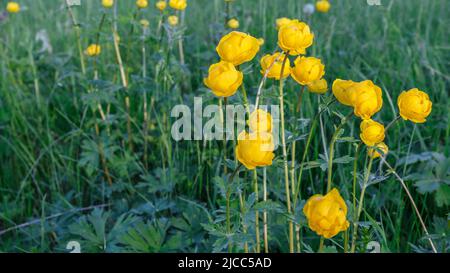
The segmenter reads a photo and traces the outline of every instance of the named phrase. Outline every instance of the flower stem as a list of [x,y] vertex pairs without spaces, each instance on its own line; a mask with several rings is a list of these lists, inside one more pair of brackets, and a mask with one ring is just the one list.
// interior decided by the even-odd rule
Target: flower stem
[[[227,186],[226,199],[226,226],[228,235],[232,234],[231,233],[231,229],[230,210],[230,206],[231,190],[230,186],[233,181],[234,177],[238,174],[239,170],[242,166],[242,164],[239,164],[237,168],[234,171],[229,178],[229,181]],[[228,246],[228,251],[231,252],[232,250],[232,246],[230,243]]]
[[349,119],[353,114],[353,112],[352,112],[346,116],[342,121],[341,119],[341,124],[339,125],[334,133],[330,142],[329,150],[328,167],[327,189],[326,192],[328,192],[331,190],[332,180],[332,166],[334,154],[334,146],[336,142],[340,132]]
[[385,128],[385,132],[393,125],[399,120],[400,120],[401,116],[399,114],[395,119],[390,122]]
[[[284,81],[282,78],[284,71],[289,52],[287,52],[283,61],[280,76],[279,95],[281,118],[281,131],[282,141],[283,159],[284,165],[285,183],[286,201],[287,211],[289,215],[292,213],[291,206],[289,184],[289,176],[287,156],[286,142],[285,131],[284,105],[284,100],[283,87]],[[294,252],[293,222],[289,219],[289,248],[290,254]]]
[[407,195],[415,212],[424,231],[434,253],[437,253],[437,250],[432,240],[424,222],[417,207],[413,198],[404,181],[392,167],[385,159],[382,155],[381,158],[382,163],[386,165],[390,171],[397,179],[401,184]]
[[[260,239],[259,220],[259,212],[258,209],[255,213],[255,224],[256,242],[256,252],[259,253],[261,252],[260,243]],[[259,197],[258,180],[256,168],[253,173],[254,173],[254,190],[256,197],[256,203],[259,201]]]
[[[264,236],[263,234],[264,240],[264,245],[265,253],[269,253],[268,246],[268,235],[267,216],[267,212],[265,209],[263,212],[263,230]],[[267,200],[267,169],[265,168],[263,168],[263,201],[266,202]]]
[[84,58],[83,51],[81,43],[81,32],[80,27],[75,17],[70,4],[69,5],[69,0],[66,0],[66,6],[73,25],[76,37],[77,42],[77,46],[79,54],[80,62],[82,73],[83,75],[86,74],[86,68]]
[[352,239],[351,252],[353,253],[355,252],[357,235],[358,227],[358,223],[362,210],[365,192],[367,187],[367,185],[370,175],[374,158],[370,156],[370,158],[366,172],[364,178],[360,196],[358,206],[358,208],[354,216],[353,227],[353,235]]

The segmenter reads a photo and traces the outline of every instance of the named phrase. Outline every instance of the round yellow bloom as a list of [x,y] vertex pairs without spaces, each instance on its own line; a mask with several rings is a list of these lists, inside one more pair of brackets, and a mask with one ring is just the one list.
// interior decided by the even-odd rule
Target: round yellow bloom
[[320,59],[313,57],[306,57],[302,56],[297,58],[294,63],[291,74],[295,81],[302,85],[306,85],[321,79],[325,73],[325,66],[322,64]]
[[290,23],[292,20],[288,18],[284,17],[280,18],[279,17],[276,21],[276,29],[278,30],[283,26]]
[[258,40],[250,35],[245,33],[236,31],[232,31],[223,37],[220,41],[216,49],[216,50],[223,61],[229,62],[236,66],[252,60],[260,49],[260,46]]
[[312,82],[307,85],[309,91],[313,93],[319,94],[323,94],[327,92],[328,88],[327,82],[325,79],[321,79]]
[[363,142],[368,146],[374,146],[379,143],[383,141],[384,141],[385,135],[385,129],[383,125],[371,119],[366,119],[368,120],[363,120],[360,125],[360,137]]
[[329,2],[326,0],[321,0],[316,2],[316,9],[318,12],[327,13],[329,10],[331,6]]
[[8,2],[6,8],[7,12],[12,13],[18,13],[20,10],[20,5],[16,2]]
[[230,19],[227,23],[228,27],[232,29],[236,29],[239,28],[239,22],[238,20],[233,18],[234,19]]
[[113,7],[114,3],[114,0],[102,0],[102,6],[105,8],[109,8]]
[[[387,154],[389,150],[388,146],[383,142],[379,143],[374,147],[368,149],[368,155],[372,158],[374,159],[379,157],[382,155],[385,157]],[[379,153],[381,152],[382,154]]]
[[[260,62],[261,66],[261,74],[265,75],[266,71],[270,68],[270,69],[267,75],[268,78],[273,78],[277,80],[279,80],[280,79],[283,62],[284,59],[286,55],[282,53],[277,52],[272,55],[268,54],[262,57]],[[289,59],[286,59],[285,67],[284,68],[282,78],[285,78],[289,76],[291,72],[291,68]]]
[[179,18],[177,16],[173,15],[168,17],[168,21],[169,25],[174,26],[178,25],[179,22]]
[[147,7],[148,5],[148,0],[137,0],[136,3],[137,7],[141,9],[143,9]]
[[140,23],[142,27],[147,28],[149,27],[150,23],[148,20],[144,19],[143,19],[139,21],[141,22]]
[[236,156],[237,160],[243,164],[247,169],[252,170],[257,167],[268,166],[272,165],[272,161],[274,157],[274,152],[273,154],[274,147],[273,138],[272,134],[265,132],[258,132],[248,133],[244,131],[239,134],[238,139],[238,144],[236,147]]
[[309,26],[305,23],[297,20],[293,20],[288,23],[281,26],[278,33],[278,44],[282,50],[286,52],[289,51],[290,55],[294,55],[305,54],[308,47],[312,45],[314,37],[314,35],[310,30]]
[[167,6],[167,5],[166,1],[158,1],[156,4],[156,8],[161,11],[163,11]]
[[351,87],[356,83],[350,80],[345,80],[337,79],[333,82],[332,87],[332,91],[337,100],[342,104],[346,105],[347,106],[353,106],[353,104],[351,100],[351,96],[350,92],[352,91]]
[[303,212],[307,218],[309,227],[318,234],[328,239],[333,237],[342,231],[344,231],[349,227],[349,223],[346,218],[347,212],[347,207],[343,199],[336,188],[334,189],[324,196],[317,194],[310,197],[303,208]]
[[423,92],[416,88],[414,88],[407,91],[403,91],[398,98],[397,104],[398,104],[400,115],[404,120],[410,120],[416,123],[424,123],[432,110],[432,103],[427,93]]
[[90,44],[85,51],[85,54],[91,57],[96,56],[98,56],[101,52],[101,46],[96,44]]
[[170,0],[169,5],[172,8],[178,10],[182,10],[186,9],[187,5],[187,1],[185,0]]
[[253,132],[271,132],[272,130],[272,119],[271,114],[261,109],[258,109],[251,114],[249,120],[249,127],[252,131]]
[[209,88],[210,88],[215,95],[221,97],[228,97],[234,95],[243,82],[243,73],[237,70],[234,65],[228,62],[222,61],[221,62],[214,64],[210,66],[209,71],[208,77],[204,79],[204,84]]
[[367,80],[360,82],[356,83],[350,87],[349,93],[350,99],[353,105],[355,115],[363,119],[369,119],[377,112],[382,108],[383,101],[382,98],[382,92],[381,88],[375,85],[371,80]]

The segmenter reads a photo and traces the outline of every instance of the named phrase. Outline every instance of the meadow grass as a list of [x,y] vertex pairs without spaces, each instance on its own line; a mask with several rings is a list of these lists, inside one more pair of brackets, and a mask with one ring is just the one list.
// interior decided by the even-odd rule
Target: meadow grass
[[[148,8],[137,13],[133,1],[118,1],[117,18],[112,22],[114,11],[108,11],[99,38],[103,50],[97,61],[97,77],[93,58],[85,57],[86,72],[81,69],[75,32],[64,2],[22,0],[23,11],[0,21],[0,252],[63,252],[68,241],[81,240],[83,251],[196,252],[225,251],[255,251],[262,246],[262,217],[255,231],[255,212],[268,211],[268,249],[272,252],[289,252],[287,218],[301,226],[301,252],[317,251],[320,238],[308,228],[301,210],[307,197],[326,190],[328,145],[335,129],[352,109],[334,104],[324,112],[311,142],[295,215],[286,215],[283,165],[280,147],[272,167],[257,170],[258,196],[254,194],[254,172],[243,170],[235,180],[231,204],[232,234],[225,234],[225,190],[228,177],[222,170],[234,168],[233,142],[229,141],[225,151],[222,141],[172,141],[170,109],[177,104],[193,105],[195,95],[202,98],[204,104],[218,104],[218,99],[202,84],[209,65],[219,60],[214,48],[224,33],[225,3],[221,0],[191,0],[182,18],[182,26],[174,30],[164,23],[160,34],[156,30],[161,17],[152,0]],[[384,108],[375,117],[386,125],[398,115],[396,100],[401,91],[416,87],[427,92],[433,102],[433,111],[426,124],[416,124],[400,120],[390,129],[386,139],[391,151],[387,160],[406,182],[439,252],[447,252],[449,247],[448,212],[450,201],[449,44],[450,6],[446,0],[381,1],[383,6],[370,6],[364,1],[345,0],[333,1],[331,12],[307,17],[302,12],[305,0],[238,0],[232,3],[232,15],[240,20],[240,30],[265,39],[257,59],[243,66],[249,100],[254,102],[261,75],[258,60],[264,54],[273,52],[277,45],[276,17],[297,18],[307,22],[315,34],[315,43],[308,51],[308,55],[321,58],[326,67],[325,77],[330,85],[334,79],[372,80],[383,89]],[[369,241],[378,241],[383,252],[431,252],[422,228],[400,183],[378,161],[374,162],[372,184],[367,189],[358,232],[357,252],[365,252]],[[353,192],[354,156],[358,145],[359,123],[354,117],[343,128],[343,134],[335,145],[333,184],[348,202],[350,222],[353,214]],[[103,10],[99,1],[82,1],[82,6],[72,8],[80,26],[83,49],[95,41]],[[292,80],[287,80],[284,87],[289,153],[293,139],[308,133],[310,127],[293,118],[300,86]],[[300,114],[301,119],[312,119],[326,98],[305,91]],[[264,88],[264,104],[278,104],[277,82],[269,79]],[[112,33],[115,26],[120,39],[120,47],[128,84],[124,84],[118,64]],[[325,251],[342,252],[347,231],[327,241]],[[364,151],[357,156],[357,182],[362,181],[364,167],[369,163]],[[53,51],[41,50],[42,45],[35,35],[42,30],[46,30]],[[296,143],[296,159],[301,159],[306,139],[301,137]],[[227,104],[243,104],[242,94],[238,93],[228,100]],[[268,201],[262,202],[262,179],[267,179]],[[139,22],[143,17],[151,22],[145,36]],[[183,36],[184,66],[180,61],[178,41]],[[129,110],[125,103],[127,96],[130,101]],[[99,114],[99,108],[106,112],[104,117]],[[0,1],[2,9],[7,1]]]

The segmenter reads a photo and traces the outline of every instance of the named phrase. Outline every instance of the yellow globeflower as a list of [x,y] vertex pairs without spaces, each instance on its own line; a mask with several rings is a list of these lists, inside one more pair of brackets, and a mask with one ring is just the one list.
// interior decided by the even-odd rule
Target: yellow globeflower
[[101,46],[96,44],[90,44],[85,51],[85,54],[91,57],[96,56],[98,56],[101,52]]
[[398,98],[397,104],[398,104],[400,115],[404,120],[410,120],[416,123],[424,123],[432,110],[432,103],[427,93],[423,92],[416,88],[414,88],[407,91],[403,91]]
[[329,10],[331,6],[329,2],[326,0],[321,0],[316,2],[316,9],[318,12],[327,13]]
[[169,25],[174,26],[178,25],[179,22],[179,18],[177,16],[173,15],[168,17],[168,21]]
[[265,41],[263,38],[259,38],[257,39],[260,46],[264,45]]
[[278,30],[283,26],[290,23],[292,20],[288,18],[284,17],[280,18],[279,17],[276,21],[276,29]]
[[268,166],[272,165],[272,161],[274,157],[274,153],[273,152],[274,148],[273,137],[271,133],[263,132],[258,132],[248,133],[244,131],[239,134],[238,139],[238,144],[236,147],[236,156],[237,160],[243,164],[247,169],[252,170],[257,167]]
[[151,23],[147,20],[145,19],[141,19],[143,20],[140,20],[140,23],[143,28],[148,28],[150,24]]
[[253,59],[259,50],[260,46],[258,40],[252,36],[248,34],[241,32],[233,31],[222,37],[216,49],[216,50],[223,61],[229,62],[236,66],[240,65]]
[[[389,150],[388,146],[383,142],[376,144],[375,147],[368,148],[368,155],[372,158],[374,159],[379,157],[382,155],[385,157],[387,154]],[[379,153],[381,152],[382,154]]]
[[236,29],[239,28],[239,22],[238,20],[233,18],[234,19],[230,19],[227,23],[228,27],[232,29]]
[[323,94],[327,92],[328,88],[327,82],[325,79],[321,79],[312,82],[307,85],[309,91],[313,93],[319,94]]
[[332,86],[332,90],[333,94],[340,103],[345,105],[348,106],[353,106],[353,104],[351,98],[351,93],[353,90],[351,87],[356,83],[350,80],[345,80],[337,79],[333,82]]
[[272,130],[272,119],[271,114],[261,109],[258,109],[251,114],[249,120],[249,127],[252,131],[253,132],[271,132]]
[[143,9],[147,7],[148,5],[148,0],[137,0],[136,3],[137,7],[141,9]]
[[6,8],[7,12],[12,13],[18,13],[20,10],[20,5],[16,2],[8,2]]
[[228,97],[234,95],[238,89],[241,85],[243,80],[243,73],[237,70],[233,64],[225,61],[220,62],[210,66],[209,71],[208,77],[204,79],[204,84],[209,88],[210,88],[215,95],[221,97]]
[[[279,80],[281,75],[281,72],[283,61],[286,55],[283,53],[277,52],[272,55],[268,54],[262,57],[260,62],[261,64],[261,74],[265,75],[266,71],[270,68],[269,72],[267,75],[268,78],[273,78],[277,80]],[[289,59],[286,59],[285,67],[284,68],[282,78],[285,78],[289,76],[291,72],[291,68]]]
[[325,66],[322,64],[320,59],[313,57],[306,57],[302,56],[297,58],[294,63],[294,67],[292,69],[291,75],[298,83],[302,85],[306,85],[321,79],[325,73]]
[[282,50],[286,52],[289,51],[290,55],[294,55],[305,54],[308,47],[312,45],[314,37],[314,35],[310,30],[309,26],[305,23],[297,20],[293,20],[288,23],[281,26],[278,33],[278,44]]
[[349,223],[346,218],[347,212],[347,207],[343,199],[336,188],[334,189],[324,196],[317,194],[310,197],[303,208],[303,212],[307,218],[309,227],[318,234],[328,239],[333,237],[342,231],[344,231],[349,227]]
[[109,8],[113,7],[114,3],[114,0],[102,0],[102,6],[105,8]]
[[363,120],[360,125],[360,137],[363,142],[368,146],[374,146],[379,143],[383,141],[384,141],[385,135],[385,129],[383,125],[371,119],[366,119],[368,120]]
[[156,8],[161,11],[163,11],[167,6],[167,5],[166,1],[162,0],[160,2],[159,0],[156,4]]
[[187,1],[185,0],[170,0],[169,5],[172,8],[178,10],[182,10],[186,9],[187,5]]
[[349,95],[354,108],[355,115],[363,119],[369,119],[377,112],[382,108],[383,101],[382,98],[382,89],[369,80],[366,80],[355,84],[350,87]]

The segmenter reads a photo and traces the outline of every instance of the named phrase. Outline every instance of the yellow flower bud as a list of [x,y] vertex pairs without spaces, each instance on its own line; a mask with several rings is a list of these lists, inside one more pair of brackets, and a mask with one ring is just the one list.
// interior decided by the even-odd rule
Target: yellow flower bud
[[312,45],[314,37],[314,34],[312,34],[309,27],[306,23],[297,20],[293,20],[288,23],[281,26],[278,33],[278,44],[282,50],[287,52],[288,50],[290,55],[294,55],[305,54],[308,47]]
[[7,12],[12,13],[18,13],[20,10],[20,5],[16,2],[8,2],[6,8]]
[[370,80],[359,82],[351,86],[349,91],[350,99],[353,105],[355,115],[363,119],[369,119],[377,112],[382,108],[383,101],[382,98],[382,92],[381,88],[377,86]]
[[385,135],[385,129],[383,125],[371,119],[366,119],[368,120],[363,120],[360,125],[360,137],[363,142],[368,146],[374,146],[379,143],[383,141],[384,141]]
[[236,156],[237,160],[243,164],[246,168],[252,170],[257,167],[268,166],[272,165],[272,161],[274,157],[274,152],[273,154],[274,147],[272,134],[264,132],[258,132],[248,133],[244,131],[239,134],[238,139],[238,144],[236,147]]
[[317,194],[310,197],[303,208],[303,212],[307,218],[309,227],[318,234],[328,239],[333,237],[342,231],[344,231],[349,227],[349,223],[346,218],[347,212],[347,207],[343,199],[336,188],[334,189],[324,196]]
[[140,25],[144,28],[148,28],[150,24],[148,20],[144,19],[140,20]]
[[283,26],[290,23],[292,20],[288,18],[284,17],[280,18],[279,17],[276,21],[276,29],[278,30]]
[[322,64],[320,59],[313,57],[306,57],[302,56],[297,58],[294,63],[291,74],[295,81],[302,85],[306,85],[321,79],[325,73],[325,66]]
[[139,9],[143,9],[147,7],[148,5],[148,0],[137,0],[136,3],[136,4]]
[[169,25],[174,26],[178,25],[179,22],[179,18],[177,16],[173,15],[168,17],[168,21]]
[[400,115],[404,120],[410,120],[415,123],[424,123],[432,110],[432,103],[427,93],[423,92],[416,88],[414,88],[407,91],[403,91],[398,98],[397,104],[398,104]]
[[102,6],[105,8],[109,8],[113,7],[114,3],[114,0],[102,0]]
[[261,109],[258,109],[251,114],[249,120],[249,127],[252,131],[253,132],[271,132],[272,130],[272,119],[271,114]]
[[258,43],[260,46],[264,45],[265,41],[263,38],[258,38],[257,41],[258,39]]
[[90,44],[85,51],[85,53],[86,55],[91,57],[98,56],[101,52],[101,46],[96,44]]
[[178,10],[182,10],[186,9],[187,5],[187,1],[185,0],[170,0],[169,4],[171,8]]
[[166,1],[158,1],[156,4],[156,8],[161,11],[163,11],[167,6],[167,5]]
[[221,62],[214,64],[210,66],[209,71],[208,77],[204,79],[204,84],[209,88],[210,88],[215,95],[221,97],[228,97],[234,95],[243,82],[243,73],[237,70],[234,65],[228,62],[222,61]]
[[223,37],[220,41],[216,49],[216,50],[223,61],[229,62],[236,66],[240,65],[253,59],[259,50],[260,46],[257,39],[248,34],[241,32],[236,31],[232,31]]
[[321,0],[316,2],[316,9],[318,12],[327,13],[329,10],[331,6],[329,2],[326,0]]
[[[266,71],[270,68],[269,72],[267,75],[268,78],[273,78],[277,80],[279,80],[280,79],[283,62],[284,59],[286,55],[282,53],[277,52],[272,55],[268,54],[262,57],[260,62],[261,64],[261,74],[265,75]],[[287,77],[291,74],[291,68],[289,59],[287,59],[285,65],[283,72],[282,78],[286,78]]]
[[356,83],[350,80],[345,80],[337,79],[333,82],[332,87],[332,91],[337,100],[342,104],[346,105],[347,106],[353,106],[353,104],[351,100],[351,96],[350,92],[354,90],[350,88]]
[[[382,155],[385,157],[387,154],[389,150],[388,146],[383,142],[379,143],[374,147],[368,149],[368,155],[372,158],[374,159],[379,157]],[[381,152],[382,154],[379,153]]]
[[227,23],[228,27],[232,29],[236,29],[239,28],[239,22],[238,20],[233,18],[234,19],[230,19]]
[[319,94],[323,94],[327,92],[328,88],[327,82],[325,79],[321,79],[312,82],[307,85],[309,91],[313,93]]

